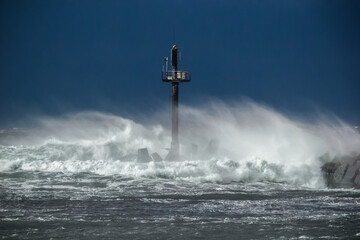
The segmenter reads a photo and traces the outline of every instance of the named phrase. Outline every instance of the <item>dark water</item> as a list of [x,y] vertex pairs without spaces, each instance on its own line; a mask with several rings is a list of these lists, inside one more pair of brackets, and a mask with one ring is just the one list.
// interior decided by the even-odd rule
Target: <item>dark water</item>
[[14,171],[0,173],[0,234],[2,239],[356,239],[360,238],[360,190],[351,190],[307,189],[286,184],[265,181],[253,183],[240,182],[225,184],[205,182],[200,183],[162,178],[125,178],[117,175],[105,176],[87,173],[70,174],[38,172]]

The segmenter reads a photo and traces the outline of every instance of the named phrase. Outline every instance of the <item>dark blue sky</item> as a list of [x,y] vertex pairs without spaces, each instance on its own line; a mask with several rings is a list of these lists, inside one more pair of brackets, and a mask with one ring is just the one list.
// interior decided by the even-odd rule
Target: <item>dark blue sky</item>
[[94,1],[88,0],[56,1],[52,0],[36,1],[1,0],[0,8],[0,126],[11,126],[13,122],[32,114],[58,115],[69,111],[92,110],[108,111],[123,115],[147,114],[168,106],[168,84],[162,83],[160,77],[164,57],[169,55],[171,46],[175,42],[182,52],[181,69],[192,71],[192,83],[181,85],[180,94],[181,103],[198,105],[209,96],[228,101],[233,101],[244,96],[270,105],[277,109],[304,114],[318,107],[331,111],[352,124],[360,124],[360,1],[340,0],[336,1],[312,0],[240,1],[157,1]]

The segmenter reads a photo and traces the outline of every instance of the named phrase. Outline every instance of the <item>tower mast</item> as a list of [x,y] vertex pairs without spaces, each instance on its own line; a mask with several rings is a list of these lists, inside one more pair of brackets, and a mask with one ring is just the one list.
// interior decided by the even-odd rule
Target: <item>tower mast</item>
[[171,60],[172,70],[168,70],[168,58],[165,58],[166,64],[166,69],[162,71],[162,81],[171,83],[172,91],[172,138],[171,147],[169,153],[166,158],[168,160],[177,160],[180,158],[179,153],[179,130],[178,121],[179,123],[178,116],[178,106],[179,86],[180,82],[190,82],[191,78],[191,73],[184,71],[178,71],[178,49],[176,45],[174,45],[171,50]]

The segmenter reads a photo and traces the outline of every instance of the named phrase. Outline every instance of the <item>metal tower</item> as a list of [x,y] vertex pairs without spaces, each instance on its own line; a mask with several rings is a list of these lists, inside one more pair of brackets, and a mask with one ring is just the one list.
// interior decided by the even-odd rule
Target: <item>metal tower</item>
[[178,71],[178,49],[176,45],[174,45],[171,50],[171,60],[172,70],[168,70],[168,60],[167,56],[164,60],[166,65],[165,69],[163,69],[162,74],[162,81],[171,83],[172,91],[172,138],[171,147],[168,156],[165,158],[168,160],[179,160],[179,139],[178,135],[179,131],[178,122],[178,102],[179,86],[180,82],[190,82],[191,78],[191,73],[184,71]]

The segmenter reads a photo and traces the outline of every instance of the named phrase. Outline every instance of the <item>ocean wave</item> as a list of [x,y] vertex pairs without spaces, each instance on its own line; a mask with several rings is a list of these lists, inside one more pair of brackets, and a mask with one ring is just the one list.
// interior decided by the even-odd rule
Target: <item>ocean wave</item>
[[[157,152],[164,159],[171,141],[170,131],[162,125],[146,125],[114,115],[96,112],[82,112],[57,118],[37,118],[37,127],[30,130],[0,131],[0,172],[19,171],[39,171],[76,173],[87,172],[104,175],[119,175],[135,178],[141,177],[178,179],[195,182],[216,182],[220,183],[265,181],[282,182],[303,186],[316,187],[324,186],[319,157],[326,153],[329,158],[360,153],[360,136],[353,128],[338,119],[332,120],[322,118],[314,123],[310,123],[294,119],[265,106],[250,102],[243,102],[231,107],[221,103],[214,103],[205,108],[193,108],[181,105],[181,161],[154,161],[146,163],[137,162],[137,149],[146,147],[150,153]],[[151,118],[164,118],[164,114],[156,114]]]

